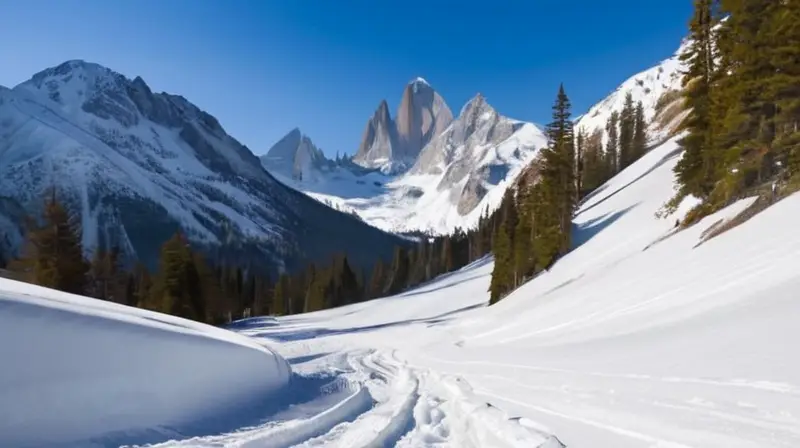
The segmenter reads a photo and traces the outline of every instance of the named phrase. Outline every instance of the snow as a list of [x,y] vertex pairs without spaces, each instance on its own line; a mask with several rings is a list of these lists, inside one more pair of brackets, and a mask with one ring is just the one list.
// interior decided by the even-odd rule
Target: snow
[[630,91],[634,103],[642,102],[646,120],[649,124],[648,131],[651,142],[660,143],[666,138],[673,129],[669,124],[663,129],[653,123],[653,119],[656,115],[656,105],[661,97],[667,92],[678,91],[682,90],[682,78],[685,67],[678,57],[688,49],[689,41],[685,40],[674,55],[658,64],[631,77],[625,81],[613,92],[602,101],[593,106],[590,110],[576,119],[576,128],[583,128],[589,135],[596,129],[604,130],[603,143],[607,143],[607,136],[605,132],[605,127],[614,110],[621,113],[624,106],[626,96]]
[[[390,232],[428,231],[437,234],[449,233],[458,228],[467,229],[476,226],[481,215],[498,207],[506,190],[546,144],[546,140],[540,130],[531,124],[506,119],[520,127],[510,137],[498,143],[477,144],[468,150],[464,144],[454,147],[440,163],[438,172],[433,174],[410,171],[393,176],[374,171],[358,174],[345,167],[337,167],[329,171],[319,171],[304,175],[302,180],[292,179],[273,165],[264,164],[270,173],[283,183],[339,210],[356,214],[369,224]],[[502,178],[483,184],[488,191],[472,210],[465,214],[458,212],[457,203],[468,178],[446,187],[442,185],[449,166],[469,160],[472,173],[484,167],[498,166],[506,171]]]
[[[791,344],[800,337],[797,262],[800,257],[800,243],[795,224],[800,217],[800,195],[791,196],[744,223],[698,246],[703,234],[718,221],[730,220],[755,200],[747,197],[678,233],[673,224],[695,204],[690,198],[672,216],[660,220],[654,215],[674,193],[672,170],[680,155],[675,138],[658,147],[615,177],[583,203],[575,219],[575,249],[553,267],[491,308],[486,306],[492,263],[488,258],[401,295],[335,309],[279,319],[266,326],[252,325],[240,332],[269,342],[292,363],[300,376],[329,374],[365,388],[376,403],[358,415],[341,415],[341,423],[298,446],[398,446],[507,447],[556,446],[585,447],[794,447],[800,444],[800,367]],[[236,446],[236,433],[226,434],[227,446]],[[292,421],[273,421],[265,425],[291,426]]]
[[263,344],[224,330],[174,317],[64,293],[0,278],[0,356],[5,361],[0,375],[0,446],[117,446],[121,443],[156,441],[190,435],[213,428],[229,431],[231,422],[239,422],[288,385],[291,371],[285,360]]
[[[84,299],[72,298],[11,282],[0,283],[4,290],[0,354],[22,362],[0,376],[5,414],[32,416],[8,430],[7,420],[0,420],[1,442],[62,440],[62,436],[95,440],[108,432],[133,426],[155,428],[154,447],[347,447],[356,446],[439,447],[797,447],[800,443],[800,367],[791,344],[800,338],[798,290],[800,195],[792,195],[740,225],[698,246],[706,230],[743,212],[755,199],[745,198],[680,232],[673,224],[695,204],[689,198],[674,215],[662,220],[654,215],[674,193],[673,168],[680,155],[675,138],[658,147],[613,178],[582,204],[575,218],[574,250],[545,272],[490,308],[486,306],[493,262],[489,257],[397,296],[297,316],[247,319],[229,327],[241,336],[170,318]],[[261,389],[247,397],[258,402],[270,390],[276,394],[248,416],[233,416],[227,425],[209,425],[165,434],[171,411],[193,423],[247,388]],[[123,379],[129,388],[155,386],[178,401],[166,409],[135,413],[146,395],[107,390]],[[22,302],[37,311],[70,312],[107,325],[88,325],[74,319],[48,319],[36,325],[22,318]],[[75,425],[83,413],[60,414],[57,402],[64,396],[79,409],[95,410],[98,420]],[[289,369],[274,369],[276,358],[263,345],[271,347],[292,365],[291,382],[284,382]],[[183,346],[162,334],[174,332],[200,343]],[[237,376],[221,389],[207,387],[219,375]],[[87,374],[94,389],[72,386]],[[126,412],[99,414],[100,403]],[[116,330],[123,323],[135,323],[138,331]],[[192,348],[202,351],[203,366],[199,369]],[[200,379],[186,372],[204,372]],[[206,378],[206,388],[194,385]]]

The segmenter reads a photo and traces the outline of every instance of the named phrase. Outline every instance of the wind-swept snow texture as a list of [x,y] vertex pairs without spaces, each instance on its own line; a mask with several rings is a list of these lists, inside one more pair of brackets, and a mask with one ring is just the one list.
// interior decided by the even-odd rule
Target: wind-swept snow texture
[[583,203],[575,219],[575,249],[555,265],[493,307],[486,307],[492,261],[486,259],[404,294],[336,309],[281,319],[267,327],[249,327],[244,333],[268,340],[304,374],[340,371],[367,386],[377,405],[301,446],[347,446],[348,441],[376,440],[378,434],[390,434],[388,446],[509,447],[551,446],[586,447],[706,447],[751,448],[800,446],[800,367],[794,343],[800,339],[800,238],[796,224],[800,218],[800,194],[788,197],[739,226],[698,246],[704,230],[743,211],[754,199],[743,199],[688,229],[675,233],[674,222],[693,205],[686,201],[672,218],[658,219],[653,215],[673,195],[673,168],[680,155],[675,139],[659,146],[607,183]]
[[245,421],[288,384],[291,370],[283,358],[253,340],[227,331],[181,319],[12,281],[0,280],[0,447],[105,446],[161,441],[228,429]]

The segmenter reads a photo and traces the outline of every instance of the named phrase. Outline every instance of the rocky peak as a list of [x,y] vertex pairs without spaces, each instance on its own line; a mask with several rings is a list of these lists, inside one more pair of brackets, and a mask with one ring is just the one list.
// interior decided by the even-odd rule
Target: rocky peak
[[383,99],[365,128],[354,162],[367,167],[379,167],[411,165],[416,160],[424,146],[446,129],[453,120],[452,113],[440,95],[423,78],[417,77],[409,82],[404,88],[400,104],[394,119],[390,116],[387,102]]
[[265,169],[275,174],[298,180],[312,180],[314,171],[319,171],[329,162],[320,149],[316,147],[310,138],[302,133],[299,128],[294,128],[270,148],[268,152],[261,157],[261,162]]

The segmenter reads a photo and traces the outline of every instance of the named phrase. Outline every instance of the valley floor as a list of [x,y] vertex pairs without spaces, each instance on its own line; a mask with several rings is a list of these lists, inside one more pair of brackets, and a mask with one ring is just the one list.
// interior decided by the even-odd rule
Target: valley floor
[[[235,424],[202,431],[195,425],[159,432],[148,441],[159,447],[547,447],[702,447],[800,447],[800,362],[794,345],[800,338],[800,233],[800,193],[787,198],[739,226],[699,245],[704,231],[741,213],[754,199],[744,199],[688,229],[672,235],[675,217],[657,220],[654,215],[672,194],[672,169],[679,155],[673,140],[656,149],[611,180],[583,204],[575,220],[575,249],[552,268],[493,306],[486,307],[492,262],[487,258],[400,295],[309,314],[279,318],[257,318],[236,322],[231,329],[249,338],[232,339],[247,364],[226,363],[224,356],[195,371],[216,375],[218,388],[202,391],[218,399],[269,378],[280,378],[285,370],[259,367],[253,355],[271,356],[253,346],[271,347],[293,366],[288,381],[270,380],[256,388],[262,401]],[[181,369],[163,386],[186,392],[191,375]],[[188,346],[202,350],[216,346],[191,337]],[[212,403],[201,396],[185,404]],[[684,214],[692,204],[684,203],[677,214]],[[186,408],[179,415],[193,418]],[[154,344],[155,336],[143,333]],[[150,352],[137,349],[140,357]]]
[[[485,307],[492,265],[488,258],[405,294],[337,309],[274,320],[239,321],[235,330],[272,346],[294,366],[293,386],[312,392],[251,428],[217,436],[172,442],[163,446],[514,447],[788,447],[800,447],[800,364],[793,343],[800,339],[800,236],[795,229],[800,216],[800,195],[791,196],[738,227],[698,246],[705,230],[742,212],[754,199],[744,199],[691,228],[671,235],[675,218],[660,220],[653,215],[671,195],[672,168],[678,156],[674,142],[666,143],[623,172],[585,202],[575,220],[577,248],[554,267],[492,307]],[[685,213],[691,204],[685,203],[677,214]]]

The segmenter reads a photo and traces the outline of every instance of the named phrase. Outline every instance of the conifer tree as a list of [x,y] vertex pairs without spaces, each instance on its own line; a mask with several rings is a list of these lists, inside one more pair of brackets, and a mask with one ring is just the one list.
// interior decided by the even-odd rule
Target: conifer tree
[[289,291],[289,283],[290,279],[287,274],[281,274],[274,290],[274,296],[272,302],[272,306],[271,315],[280,316],[286,314]]
[[547,267],[560,255],[565,253],[569,250],[571,242],[572,218],[577,206],[577,197],[575,189],[575,180],[573,138],[570,103],[562,84],[553,109],[553,121],[547,126],[548,146],[542,152],[541,180],[536,184],[531,192],[531,201],[534,206],[532,212],[535,220],[533,245],[539,268],[543,269]]
[[25,248],[21,259],[11,267],[22,272],[26,278],[36,284],[74,294],[85,294],[87,287],[89,265],[84,258],[80,235],[80,226],[77,221],[57,199],[55,189],[51,189],[44,204],[43,223],[40,227],[30,221]]
[[607,170],[609,178],[613,176],[620,171],[619,154],[619,123],[620,117],[618,111],[613,111],[606,126],[606,130],[608,137],[606,148],[606,161],[608,165]]
[[586,146],[586,136],[583,128],[578,130],[576,138],[576,158],[577,156],[576,165],[576,190],[580,199],[583,189],[584,169]]
[[511,251],[511,241],[504,225],[498,227],[498,233],[495,239],[495,243],[493,247],[494,263],[490,284],[490,305],[498,302],[512,287],[513,281]]
[[177,233],[162,245],[159,263],[159,271],[151,291],[153,297],[151,302],[157,311],[198,321],[206,321],[206,312],[200,287],[200,279],[189,244],[182,234]]
[[635,107],[630,90],[626,95],[624,105],[620,116],[619,131],[619,171],[623,170],[635,160],[634,147],[635,121]]
[[381,296],[385,289],[387,283],[384,263],[382,259],[378,258],[376,262],[374,263],[372,272],[370,277],[368,289],[368,298],[376,298]]
[[714,150],[712,123],[712,105],[711,90],[715,75],[714,39],[713,32],[715,21],[713,14],[713,0],[695,0],[695,10],[689,26],[691,43],[687,51],[681,55],[681,60],[689,67],[683,78],[683,95],[689,114],[682,124],[687,135],[678,142],[684,151],[681,158],[674,169],[680,190],[672,203],[677,204],[684,196],[691,195],[701,198],[707,197],[713,188],[716,179],[709,175],[709,164],[712,159],[711,155]]
[[404,247],[396,246],[388,284],[388,293],[393,295],[399,293],[407,287],[409,268],[409,263],[407,251]]
[[637,160],[644,155],[647,148],[647,126],[643,104],[640,100],[636,105],[634,116],[633,152],[633,161]]

